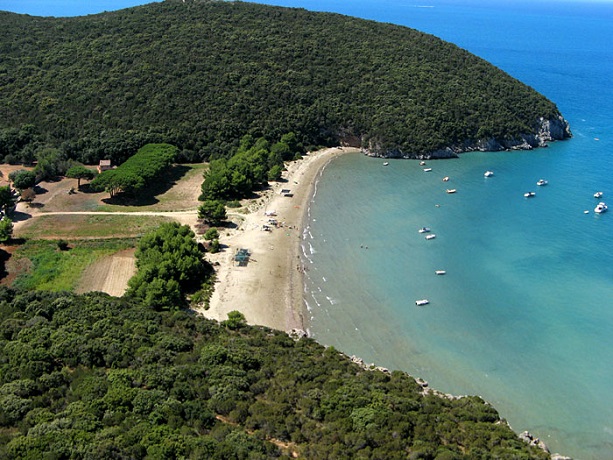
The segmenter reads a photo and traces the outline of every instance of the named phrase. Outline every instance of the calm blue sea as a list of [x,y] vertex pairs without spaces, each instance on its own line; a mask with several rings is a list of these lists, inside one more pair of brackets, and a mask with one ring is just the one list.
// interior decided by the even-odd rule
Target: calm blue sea
[[[425,174],[415,161],[393,161],[385,168],[382,160],[357,155],[345,156],[329,165],[317,187],[304,240],[304,257],[309,268],[305,296],[312,335],[322,342],[386,367],[405,370],[429,381],[434,388],[456,394],[478,394],[494,404],[516,431],[528,430],[545,440],[552,449],[581,460],[613,458],[613,163],[613,1],[500,0],[270,0],[263,3],[335,12],[409,26],[439,36],[484,58],[553,99],[571,124],[574,139],[530,152],[464,154],[460,160],[428,162],[433,171]],[[0,9],[37,15],[74,16],[148,3],[136,0],[81,1],[77,0],[0,0]],[[602,190],[612,209],[608,214],[595,215],[593,193]],[[437,238],[428,242],[417,231],[422,225],[431,227]],[[428,307],[415,307],[415,299],[429,298]],[[540,177],[550,181],[546,188],[534,185]],[[534,199],[524,199],[523,192],[536,191]],[[482,177],[486,169],[496,173],[491,179]],[[444,277],[433,274],[437,268],[448,271]],[[446,195],[445,188],[457,188],[457,194]]]
[[[545,440],[552,450],[581,459],[613,459],[613,214],[595,215],[593,193],[601,189],[613,205],[613,4],[579,2],[457,2],[388,0],[343,2],[291,2],[410,26],[436,35],[480,55],[554,100],[571,124],[575,138],[534,152],[470,153],[457,160],[428,162],[433,171],[425,174],[417,162],[398,160],[384,168],[383,161],[358,155],[342,157],[327,167],[311,206],[303,250],[309,267],[305,301],[311,315],[310,333],[320,341],[389,368],[402,369],[428,380],[434,388],[456,394],[477,394],[492,402],[516,431],[528,430]],[[427,241],[416,231],[423,226],[431,227],[437,239]],[[429,298],[429,307],[415,307],[415,299]],[[546,187],[535,186],[540,177],[550,181]],[[538,193],[532,200],[522,197],[527,190]],[[444,277],[433,274],[437,268],[448,271]],[[484,179],[485,170],[494,170],[495,176]],[[445,188],[457,188],[456,195],[445,194]]]
[[0,0],[0,11],[9,11],[17,13],[39,16],[53,16],[58,17],[79,16],[100,13],[106,11],[111,11],[145,4],[154,2],[151,0]]

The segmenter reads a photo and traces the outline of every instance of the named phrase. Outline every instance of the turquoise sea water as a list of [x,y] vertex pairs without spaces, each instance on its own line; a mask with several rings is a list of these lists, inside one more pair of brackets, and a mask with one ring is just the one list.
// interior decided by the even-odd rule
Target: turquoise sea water
[[[425,174],[416,161],[395,160],[383,167],[383,160],[356,155],[345,156],[327,166],[311,206],[303,253],[309,267],[305,298],[311,317],[310,331],[317,340],[389,368],[402,369],[428,380],[434,388],[456,394],[478,394],[494,404],[516,431],[530,430],[555,450],[578,459],[613,459],[613,228],[613,214],[595,215],[593,193],[600,190],[613,201],[613,50],[613,4],[559,2],[521,3],[495,2],[450,3],[428,2],[434,8],[416,8],[402,1],[362,2],[353,5],[362,16],[408,25],[438,35],[485,58],[554,100],[571,124],[574,139],[529,152],[472,153],[455,160],[427,162],[433,171]],[[417,231],[422,226],[431,227],[437,238],[428,242]],[[416,307],[414,301],[425,297],[432,302],[426,307]],[[527,190],[538,193],[532,200],[522,197]],[[539,178],[549,179],[548,186],[536,187]],[[447,270],[445,277],[433,274],[437,268]],[[485,170],[494,170],[494,177],[484,179]],[[457,188],[457,194],[446,195],[445,188]]]
[[[613,1],[519,0],[271,0],[264,3],[334,12],[405,25],[431,33],[483,57],[552,99],[570,122],[575,138],[530,152],[464,154],[460,160],[428,162],[433,171],[425,174],[416,162],[398,160],[383,168],[383,160],[354,155],[341,157],[326,168],[313,201],[304,242],[304,257],[309,268],[305,296],[311,318],[310,330],[316,339],[377,364],[425,378],[437,389],[456,394],[478,394],[494,404],[516,431],[528,430],[545,440],[552,449],[582,460],[613,458],[613,161]],[[139,0],[102,0],[87,2],[71,0],[0,0],[0,10],[55,16],[86,14],[147,3]],[[608,214],[595,216],[593,192],[602,190],[612,209]],[[416,230],[426,224],[438,237],[428,242]],[[415,307],[415,299],[430,298],[428,307]],[[548,187],[536,187],[538,178],[549,179]],[[523,199],[524,191],[537,191],[534,199]],[[484,179],[483,171],[493,170],[496,176]],[[457,188],[457,194],[447,196],[445,188]],[[435,276],[437,268],[447,270],[446,276]],[[442,183],[442,176],[451,176],[450,182]]]

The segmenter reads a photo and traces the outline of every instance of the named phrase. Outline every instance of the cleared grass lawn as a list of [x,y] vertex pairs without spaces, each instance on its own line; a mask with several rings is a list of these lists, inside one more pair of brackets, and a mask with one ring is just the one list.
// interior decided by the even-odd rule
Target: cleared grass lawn
[[67,250],[59,250],[57,241],[28,241],[14,253],[15,263],[19,263],[22,259],[27,259],[31,263],[19,265],[29,265],[29,271],[18,274],[13,283],[13,287],[31,290],[64,291],[74,291],[85,269],[100,259],[115,253],[135,246],[136,242],[132,239],[115,240],[104,241],[71,241]]
[[171,218],[162,216],[98,215],[41,215],[40,217],[24,222],[16,236],[33,240],[42,239],[64,239],[68,240],[90,238],[123,238],[140,236],[148,231],[158,227],[163,222],[172,222]]

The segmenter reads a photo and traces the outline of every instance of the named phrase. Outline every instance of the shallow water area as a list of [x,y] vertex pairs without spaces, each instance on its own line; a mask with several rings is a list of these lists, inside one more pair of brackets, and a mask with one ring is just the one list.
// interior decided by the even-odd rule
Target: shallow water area
[[[570,180],[576,173],[564,158],[572,153],[572,143],[559,143],[547,149],[524,152],[472,153],[455,160],[427,162],[432,171],[425,173],[416,161],[393,160],[385,167],[382,160],[347,154],[329,165],[319,185],[310,210],[310,224],[305,231],[304,254],[308,268],[305,301],[311,315],[310,331],[317,340],[386,367],[406,370],[429,381],[434,388],[455,394],[478,394],[494,404],[517,431],[528,429],[565,454],[572,445],[601,443],[602,433],[612,429],[613,405],[607,393],[613,378],[613,368],[605,365],[613,355],[613,314],[608,303],[613,294],[613,268],[608,262],[612,249],[607,240],[613,229],[613,215],[591,213],[597,201],[592,194],[603,183]],[[437,237],[429,241],[417,229],[427,225]],[[611,447],[598,445],[592,458],[607,458],[598,455]],[[540,187],[535,184],[540,177],[549,178],[549,185]],[[417,307],[414,300],[428,298],[430,305]],[[536,197],[527,199],[522,194],[527,190],[536,190]],[[484,178],[484,170],[493,170],[494,177]],[[444,193],[450,187],[458,189],[456,194]],[[445,270],[447,274],[436,276],[435,270]]]

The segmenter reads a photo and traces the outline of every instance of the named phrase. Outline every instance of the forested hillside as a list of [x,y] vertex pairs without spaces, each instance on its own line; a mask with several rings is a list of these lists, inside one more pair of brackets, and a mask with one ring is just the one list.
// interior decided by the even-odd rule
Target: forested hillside
[[1,287],[0,292],[0,458],[55,458],[92,459],[117,458],[264,459],[296,455],[310,459],[376,458],[381,459],[548,458],[546,452],[527,446],[501,421],[495,410],[476,396],[453,400],[424,394],[421,387],[405,373],[363,369],[332,348],[327,349],[308,338],[294,340],[283,332],[245,325],[239,313],[220,325],[185,311],[156,311],[138,302],[95,293],[78,296],[70,293],[20,292]]
[[425,155],[448,146],[461,150],[474,147],[479,139],[507,141],[538,132],[541,118],[560,120],[555,104],[478,57],[432,36],[403,27],[342,16],[240,2],[169,0],[120,11],[76,18],[41,18],[0,12],[0,159],[9,162],[32,161],[43,145],[59,148],[69,157],[90,164],[105,156],[118,165],[145,143],[164,142],[179,146],[179,159],[195,161],[228,155],[238,147],[238,139],[247,134],[275,141],[288,132],[295,133],[302,146],[329,145],[347,142],[380,152],[406,156]]

